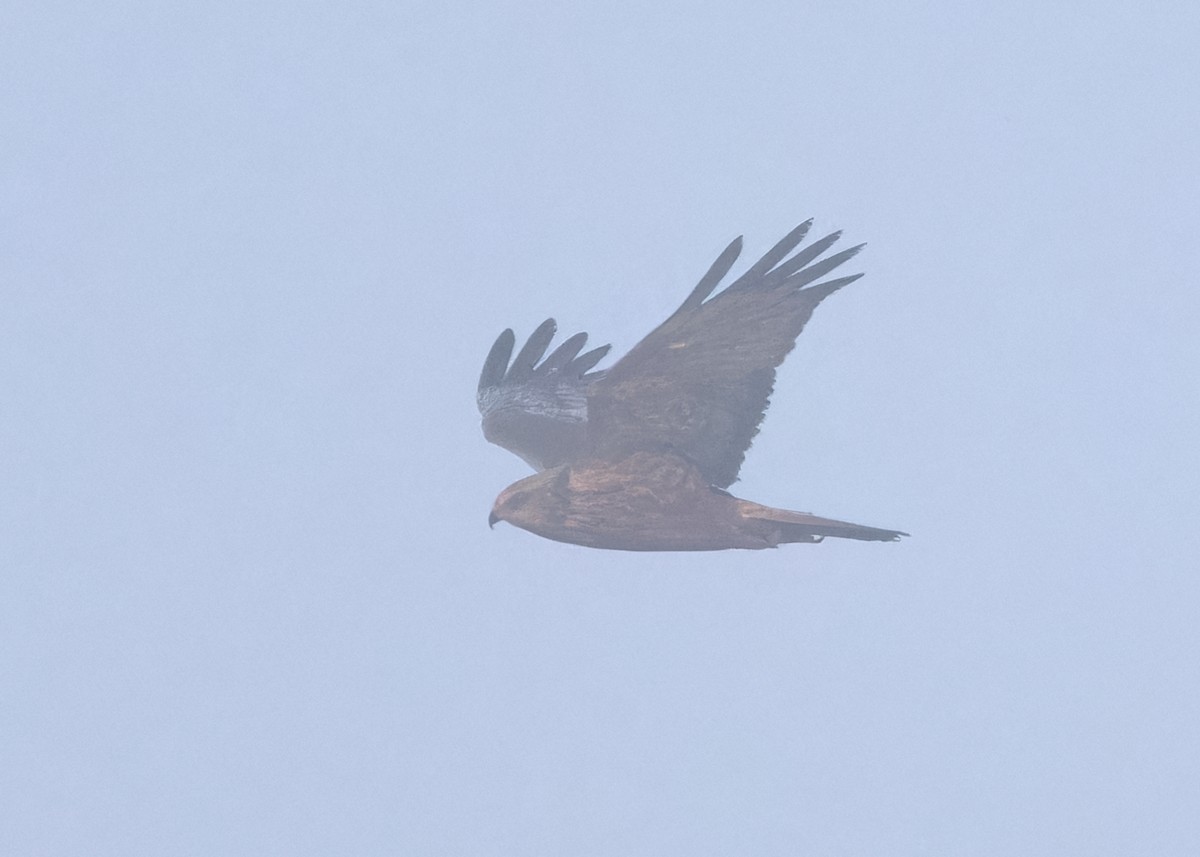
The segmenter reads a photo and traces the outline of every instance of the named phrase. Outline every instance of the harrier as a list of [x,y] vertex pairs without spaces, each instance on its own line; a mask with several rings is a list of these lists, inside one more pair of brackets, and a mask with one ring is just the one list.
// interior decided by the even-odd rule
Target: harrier
[[856,254],[863,244],[820,259],[841,235],[838,231],[798,250],[811,226],[811,220],[797,227],[735,281],[712,297],[742,251],[740,236],[723,251],[680,307],[609,369],[594,371],[609,345],[582,353],[587,333],[572,336],[542,360],[557,330],[553,318],[541,324],[512,360],[516,339],[511,329],[500,334],[487,357],[480,378],[477,400],[486,439],[516,453],[538,472],[507,487],[495,501],[488,524],[504,521],[549,539],[597,548],[643,551],[676,551],[771,548],[783,543],[816,543],[826,536],[890,542],[908,534],[763,506],[728,494],[766,411],[778,368],[818,304],[832,293],[858,279],[860,274],[817,282]]

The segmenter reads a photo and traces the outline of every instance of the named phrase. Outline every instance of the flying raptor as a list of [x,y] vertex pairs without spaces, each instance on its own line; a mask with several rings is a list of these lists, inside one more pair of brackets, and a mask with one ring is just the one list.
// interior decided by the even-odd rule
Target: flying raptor
[[610,346],[583,352],[588,334],[578,332],[544,358],[557,330],[553,318],[536,328],[513,360],[515,337],[511,328],[500,334],[484,361],[477,396],[485,438],[519,455],[538,472],[507,487],[496,499],[488,524],[504,521],[549,539],[597,548],[645,551],[760,549],[787,543],[815,543],[827,536],[890,542],[908,534],[764,506],[728,494],[766,411],[778,368],[816,307],[827,296],[863,276],[858,274],[817,282],[856,254],[863,244],[820,258],[841,237],[838,231],[800,249],[812,220],[799,225],[737,279],[713,296],[741,252],[742,238],[732,241],[677,310],[608,370],[594,370]]

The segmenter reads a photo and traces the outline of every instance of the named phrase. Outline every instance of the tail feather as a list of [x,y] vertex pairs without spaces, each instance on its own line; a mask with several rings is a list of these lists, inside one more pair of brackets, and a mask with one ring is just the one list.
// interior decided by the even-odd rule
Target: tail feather
[[774,544],[805,542],[819,542],[825,537],[831,537],[878,541],[895,541],[910,534],[900,531],[872,527],[820,517],[805,513],[773,508],[743,500],[738,500],[738,512],[752,529]]

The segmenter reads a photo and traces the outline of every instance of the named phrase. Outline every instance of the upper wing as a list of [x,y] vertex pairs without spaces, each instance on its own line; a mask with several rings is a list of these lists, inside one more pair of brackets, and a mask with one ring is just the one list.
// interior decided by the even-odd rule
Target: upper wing
[[589,443],[594,454],[605,457],[643,449],[670,449],[692,461],[712,484],[723,488],[733,483],[768,405],[777,368],[789,352],[817,304],[834,291],[861,277],[861,273],[809,286],[856,254],[863,244],[816,261],[841,236],[838,231],[787,257],[800,245],[811,225],[811,220],[797,227],[732,284],[712,299],[706,301],[731,268],[741,249],[741,237],[730,244],[675,313],[646,337],[592,386],[589,392]]
[[492,346],[482,370],[477,396],[484,434],[488,440],[514,452],[537,470],[555,466],[573,457],[585,442],[587,413],[586,385],[604,373],[590,371],[611,348],[607,345],[579,354],[587,339],[587,333],[578,333],[566,340],[547,357],[541,360],[556,332],[554,319],[548,319],[535,330],[510,364],[515,337],[511,328],[503,331]]

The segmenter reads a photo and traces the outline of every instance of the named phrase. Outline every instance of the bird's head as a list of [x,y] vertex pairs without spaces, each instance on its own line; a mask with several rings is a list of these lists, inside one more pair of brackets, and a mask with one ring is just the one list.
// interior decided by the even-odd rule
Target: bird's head
[[567,501],[564,491],[569,479],[569,472],[565,465],[540,472],[514,483],[501,492],[494,504],[488,519],[490,528],[501,521],[536,532],[562,517],[564,506]]

